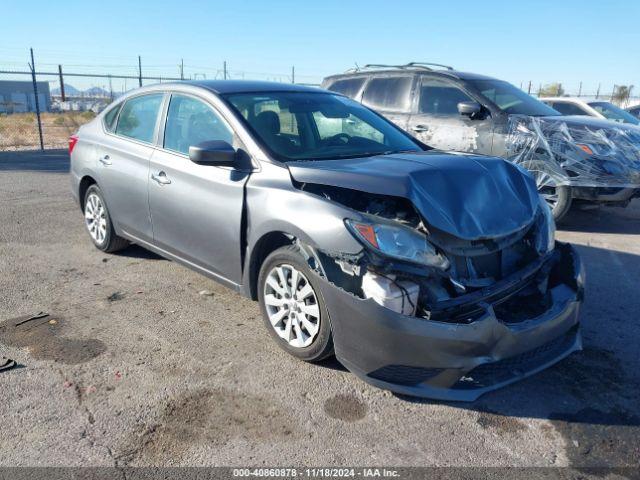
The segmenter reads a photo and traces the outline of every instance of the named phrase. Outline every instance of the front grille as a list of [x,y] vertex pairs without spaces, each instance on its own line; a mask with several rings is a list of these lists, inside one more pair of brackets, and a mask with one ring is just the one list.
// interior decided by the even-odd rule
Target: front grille
[[559,356],[572,346],[578,332],[578,326],[575,326],[565,334],[541,346],[518,355],[490,363],[482,364],[466,374],[452,387],[455,389],[476,389],[495,385],[534,370]]
[[431,368],[433,369],[398,365],[387,365],[368,374],[369,377],[389,383],[410,386],[419,384],[433,377],[442,372],[442,369]]

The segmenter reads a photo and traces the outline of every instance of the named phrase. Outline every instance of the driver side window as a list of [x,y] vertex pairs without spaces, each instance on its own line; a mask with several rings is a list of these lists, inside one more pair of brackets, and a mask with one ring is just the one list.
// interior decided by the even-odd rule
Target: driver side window
[[171,98],[166,121],[164,141],[164,148],[188,155],[189,147],[205,141],[221,140],[233,145],[233,133],[222,118],[208,105],[202,101],[185,95],[173,94]]
[[459,115],[457,106],[459,102],[474,101],[467,94],[454,84],[452,83],[437,79],[423,78],[421,83],[420,90],[419,113],[437,115]]

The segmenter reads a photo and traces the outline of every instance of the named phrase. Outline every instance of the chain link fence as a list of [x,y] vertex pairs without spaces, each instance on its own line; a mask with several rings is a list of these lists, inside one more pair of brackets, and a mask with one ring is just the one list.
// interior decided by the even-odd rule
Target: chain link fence
[[[46,70],[33,71],[33,59],[28,69],[18,70],[0,69],[0,151],[65,148],[69,137],[75,133],[81,125],[91,120],[116,98],[130,90],[141,86],[169,81],[178,81],[188,78],[199,79],[214,78],[261,78],[274,81],[298,83],[294,67],[289,74],[272,74],[249,72],[229,72],[225,61],[222,69],[205,73],[191,73],[188,77],[182,74],[183,66],[179,68],[179,76],[160,76],[155,71],[153,76],[144,75],[141,64],[129,70],[138,74],[83,73],[69,72],[60,65],[53,69],[49,63]],[[584,91],[581,84],[579,90],[572,95],[587,98],[594,97],[620,104],[614,97],[615,89],[609,96],[598,88],[597,93]],[[535,96],[540,95],[543,89],[542,84],[536,87],[530,82],[523,82],[520,87]],[[630,89],[622,107],[640,104],[640,97],[631,95]],[[568,95],[561,84],[557,84],[563,95]],[[304,83],[308,85],[317,85],[317,83]]]
[[0,70],[0,150],[48,149],[66,147],[69,136],[76,132],[81,125],[91,120],[116,98],[129,90],[140,86],[166,81],[181,80],[177,77],[156,77],[98,74],[63,73],[61,67],[58,72],[44,71],[37,72]]

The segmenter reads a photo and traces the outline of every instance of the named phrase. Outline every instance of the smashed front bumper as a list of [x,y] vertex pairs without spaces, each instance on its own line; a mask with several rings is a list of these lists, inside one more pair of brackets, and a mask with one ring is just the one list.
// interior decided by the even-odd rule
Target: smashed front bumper
[[[468,323],[432,320],[402,315],[380,306],[372,300],[363,300],[323,279],[320,283],[323,296],[328,309],[333,330],[336,356],[350,371],[371,384],[399,393],[415,396],[447,400],[473,401],[483,394],[538,372],[559,361],[574,351],[581,349],[578,315],[583,296],[584,272],[578,255],[570,245],[558,242],[556,258],[550,274],[563,279],[550,289],[551,305],[543,314],[511,322],[507,319],[498,318],[491,303],[478,302],[483,311]],[[497,297],[488,296],[490,302]]]

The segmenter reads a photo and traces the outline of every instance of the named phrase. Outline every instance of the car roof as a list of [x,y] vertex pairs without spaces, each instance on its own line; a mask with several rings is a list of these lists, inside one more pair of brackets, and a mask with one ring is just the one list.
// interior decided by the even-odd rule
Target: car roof
[[238,93],[261,92],[286,91],[291,92],[322,92],[321,88],[310,86],[285,83],[263,81],[241,80],[191,80],[178,83],[183,84],[191,85],[207,89],[217,94],[231,94]]
[[334,79],[355,77],[358,76],[369,76],[373,74],[396,74],[400,73],[414,75],[433,75],[459,79],[462,80],[499,80],[497,78],[479,74],[454,70],[430,70],[415,68],[383,68],[379,69],[368,69],[356,70],[340,74],[337,74],[326,77],[325,80]]

